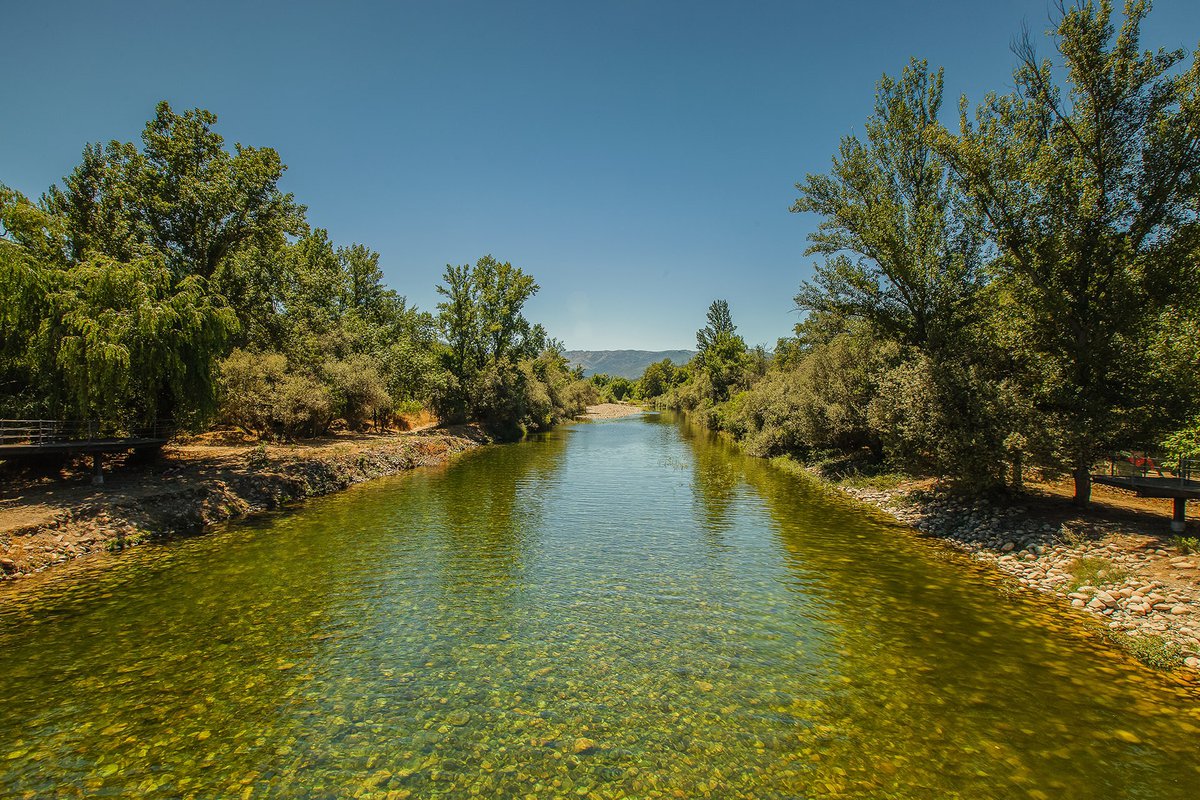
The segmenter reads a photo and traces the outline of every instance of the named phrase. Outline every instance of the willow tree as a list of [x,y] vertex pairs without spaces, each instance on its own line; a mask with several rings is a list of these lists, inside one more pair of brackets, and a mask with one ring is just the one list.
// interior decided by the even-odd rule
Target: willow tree
[[[2,402],[7,407],[21,406],[39,415],[82,417],[115,426],[147,422],[158,416],[188,417],[209,411],[216,395],[212,366],[236,321],[231,312],[208,293],[199,275],[175,281],[162,259],[152,252],[123,262],[88,250],[83,258],[74,258],[66,219],[50,213],[11,190],[0,190],[0,316],[6,325],[0,342],[5,380]],[[19,392],[35,393],[24,399]]]
[[948,161],[1003,253],[995,265],[1007,297],[1013,337],[1039,367],[1035,407],[1059,441],[1060,463],[1074,473],[1076,502],[1085,506],[1090,498],[1090,467],[1103,452],[1141,440],[1152,443],[1155,429],[1172,424],[1179,410],[1162,405],[1166,381],[1154,362],[1152,341],[1172,333],[1162,325],[1165,314],[1188,297],[1197,279],[1197,198],[1200,193],[1200,51],[1183,70],[1184,50],[1141,50],[1139,33],[1150,4],[1127,1],[1119,30],[1114,27],[1109,2],[1060,9],[1061,15],[1051,34],[1058,60],[1039,59],[1028,32],[1016,44],[1015,90],[1007,95],[989,94],[970,119],[964,97],[958,137],[942,131],[935,150]]
[[51,266],[59,268],[65,264],[65,239],[61,223],[18,192],[0,184],[0,415],[14,417],[39,417],[47,414],[47,377],[39,368],[38,361],[31,349],[31,341],[47,313],[46,294],[53,277]]
[[58,374],[63,407],[80,417],[115,424],[141,424],[165,415],[183,423],[212,411],[216,400],[214,362],[223,353],[229,331],[237,326],[235,315],[207,292],[200,276],[190,276],[176,283],[162,260],[148,257],[125,263],[96,255],[60,273],[48,296],[49,314],[39,331],[34,345]]

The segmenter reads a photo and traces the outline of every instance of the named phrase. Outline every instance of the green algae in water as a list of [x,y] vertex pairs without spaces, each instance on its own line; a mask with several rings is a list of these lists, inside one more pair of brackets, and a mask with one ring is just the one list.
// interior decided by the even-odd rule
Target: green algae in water
[[1022,599],[1009,597],[969,562],[683,425],[649,417],[576,426],[519,446],[487,448],[446,467],[372,483],[261,522],[167,545],[142,547],[108,562],[85,564],[0,594],[0,797],[500,797],[1193,798],[1200,795],[1200,700]]

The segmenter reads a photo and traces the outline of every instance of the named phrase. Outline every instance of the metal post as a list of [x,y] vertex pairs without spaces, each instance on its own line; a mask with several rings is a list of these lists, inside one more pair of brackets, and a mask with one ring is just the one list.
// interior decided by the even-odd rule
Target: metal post
[[93,468],[92,485],[102,485],[104,482],[103,467],[103,455],[100,451],[93,454]]
[[1176,497],[1174,500],[1174,507],[1173,518],[1171,524],[1171,531],[1175,533],[1184,533],[1186,526],[1186,499],[1181,497]]

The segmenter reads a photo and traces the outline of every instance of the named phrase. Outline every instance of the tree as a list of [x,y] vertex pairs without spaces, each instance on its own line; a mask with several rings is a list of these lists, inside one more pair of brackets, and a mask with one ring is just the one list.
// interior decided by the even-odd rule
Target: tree
[[675,365],[668,357],[661,361],[652,363],[647,366],[637,384],[637,393],[640,398],[651,399],[660,396],[669,390],[675,384],[677,369]]
[[447,265],[443,274],[443,283],[436,287],[439,294],[447,299],[437,304],[439,325],[448,345],[447,366],[453,377],[461,384],[482,366],[482,347],[479,314],[478,289],[469,265],[453,266]]
[[1035,405],[1061,444],[1061,461],[1075,474],[1075,502],[1086,506],[1090,497],[1090,469],[1098,455],[1179,420],[1180,411],[1159,403],[1166,386],[1154,366],[1148,339],[1163,334],[1163,315],[1175,303],[1186,303],[1197,279],[1198,220],[1196,199],[1200,190],[1200,51],[1185,71],[1175,69],[1185,58],[1184,51],[1140,51],[1140,28],[1150,4],[1127,1],[1121,30],[1114,29],[1109,1],[1062,8],[1053,36],[1066,85],[1058,85],[1053,62],[1038,59],[1028,32],[1016,44],[1015,92],[1001,97],[990,93],[970,120],[963,98],[958,137],[943,131],[936,137],[936,151],[947,160],[1003,253],[995,265],[1021,334],[1018,338],[1039,368]]
[[51,187],[46,197],[47,209],[70,220],[72,255],[78,259],[91,250],[125,262],[151,248],[161,253],[176,280],[191,274],[210,279],[227,256],[250,243],[270,252],[282,248],[286,236],[303,232],[304,208],[277,187],[286,168],[275,149],[235,146],[232,154],[225,148],[224,139],[212,129],[218,118],[208,110],[196,109],[177,115],[165,101],[158,104],[155,117],[144,126],[142,152],[133,145],[114,141],[103,147],[93,144],[84,149],[82,164],[64,179],[64,188]]
[[438,304],[440,322],[450,348],[450,370],[461,380],[489,364],[509,358],[535,357],[547,345],[545,330],[539,325],[531,325],[523,314],[524,303],[540,289],[532,277],[507,262],[500,263],[488,254],[473,265],[447,266],[437,290],[446,300]]
[[804,255],[822,254],[826,260],[816,265],[814,280],[804,283],[795,299],[799,309],[864,319],[884,333],[923,350],[936,351],[950,346],[957,332],[970,321],[972,300],[980,279],[982,242],[979,230],[950,180],[948,168],[932,147],[930,133],[936,128],[943,90],[942,70],[931,72],[925,61],[912,59],[898,80],[885,74],[878,83],[874,111],[866,124],[866,142],[850,135],[843,139],[829,175],[809,175],[797,187],[801,194],[791,211],[820,213],[823,218]]
[[216,393],[213,366],[237,320],[227,308],[213,303],[198,275],[174,283],[166,266],[153,258],[124,263],[98,256],[70,268],[49,295],[50,314],[41,329],[38,344],[44,358],[56,368],[67,406],[81,417],[109,422],[151,422],[158,416],[176,417],[202,416],[213,409]]
[[540,325],[531,325],[523,313],[524,303],[540,289],[532,277],[507,262],[500,263],[488,254],[473,265],[447,266],[437,290],[446,299],[438,304],[440,327],[447,343],[446,364],[454,383],[440,401],[440,415],[447,418],[484,415],[508,428],[519,423],[521,406],[514,398],[525,391],[523,380],[517,373],[517,362],[535,357],[550,345],[544,328]]
[[346,283],[346,306],[361,314],[378,316],[383,310],[388,291],[382,284],[383,274],[379,267],[380,254],[363,245],[356,243],[347,248],[338,248],[337,255]]
[[727,399],[730,387],[741,379],[746,359],[747,348],[741,336],[737,334],[727,302],[721,298],[711,303],[707,313],[707,325],[697,332],[697,354],[693,360],[708,376],[712,384],[715,400],[719,402]]
[[286,168],[275,149],[235,146],[232,155],[224,146],[224,139],[212,130],[218,118],[208,110],[196,109],[177,115],[165,101],[158,103],[155,118],[148,122],[142,136],[144,147],[143,166],[138,175],[142,205],[139,209],[148,230],[150,243],[166,256],[174,274],[197,274],[208,278],[231,251],[251,241],[272,250],[283,243],[285,235],[301,233],[304,208],[277,187]]
[[5,236],[0,237],[0,280],[5,286],[2,315],[19,338],[3,338],[6,371],[36,388],[38,398],[30,409],[53,416],[71,414],[117,427],[150,421],[159,416],[193,418],[212,409],[217,391],[212,367],[237,323],[233,315],[208,293],[203,279],[194,275],[177,282],[154,250],[123,262],[91,250],[78,260],[64,218],[50,214],[7,189],[0,193],[0,219]]

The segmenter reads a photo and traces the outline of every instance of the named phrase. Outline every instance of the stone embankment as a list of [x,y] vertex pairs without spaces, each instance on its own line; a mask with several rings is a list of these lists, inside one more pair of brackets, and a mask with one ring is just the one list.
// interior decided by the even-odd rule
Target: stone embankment
[[29,485],[0,499],[0,581],[17,579],[94,552],[121,549],[156,537],[199,531],[209,525],[274,509],[294,500],[337,492],[356,483],[446,461],[452,456],[488,441],[479,430],[463,427],[452,431],[433,430],[300,447],[168,447],[161,462],[147,465],[131,465],[113,471],[103,486],[92,487],[83,480],[73,484],[56,481]]
[[[1093,616],[1112,631],[1132,637],[1128,647],[1146,661],[1200,671],[1200,555],[1187,555],[1160,539],[1116,530],[1084,533],[1067,523],[1051,524],[1022,506],[1001,507],[982,500],[963,500],[935,493],[909,493],[839,486],[841,490],[926,533],[947,540],[980,560],[992,564],[1022,587],[1054,596],[1063,605]],[[1148,658],[1147,653],[1166,654]]]

